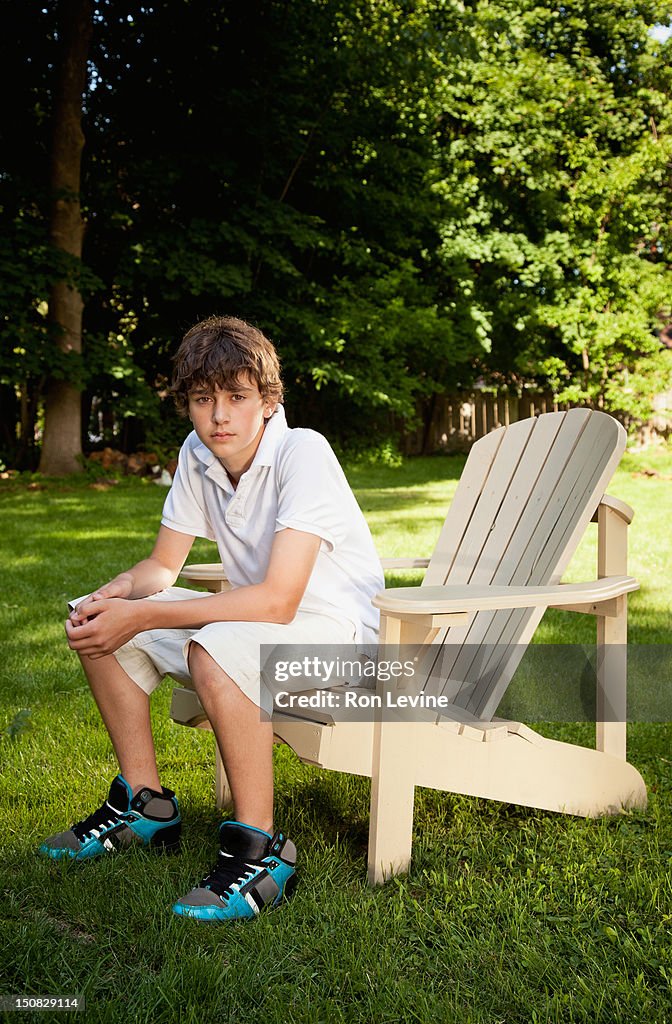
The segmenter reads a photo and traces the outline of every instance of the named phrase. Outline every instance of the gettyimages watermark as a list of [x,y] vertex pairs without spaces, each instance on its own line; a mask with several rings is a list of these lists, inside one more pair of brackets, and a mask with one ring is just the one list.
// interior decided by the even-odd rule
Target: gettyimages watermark
[[420,721],[489,719],[495,717],[517,721],[538,722],[624,721],[661,722],[672,721],[672,645],[556,645],[457,644],[417,646],[296,645],[266,646],[261,647],[262,681],[274,713],[315,718],[322,721]]

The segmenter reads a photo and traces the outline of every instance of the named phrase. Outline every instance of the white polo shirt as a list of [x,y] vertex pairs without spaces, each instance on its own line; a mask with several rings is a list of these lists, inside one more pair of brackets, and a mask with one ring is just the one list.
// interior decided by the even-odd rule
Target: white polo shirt
[[323,540],[300,609],[334,614],[352,622],[356,628],[355,642],[367,644],[376,642],[380,615],[370,602],[373,596],[384,588],[384,579],[370,531],[340,465],[327,440],[314,430],[288,427],[281,404],[267,424],[252,464],[234,489],[220,460],[192,432],[181,447],[177,471],[163,509],[162,523],[172,530],[216,541],[226,575],[234,587],[263,582],[266,574],[275,533],[287,527],[319,536]]

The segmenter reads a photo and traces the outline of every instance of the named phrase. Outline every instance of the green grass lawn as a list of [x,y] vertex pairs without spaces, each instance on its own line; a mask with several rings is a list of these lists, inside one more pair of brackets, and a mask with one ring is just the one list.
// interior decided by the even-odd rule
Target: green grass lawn
[[[155,695],[153,713],[162,777],[179,795],[186,825],[181,853],[165,859],[141,852],[82,865],[43,862],[33,852],[41,840],[97,807],[117,769],[79,666],[63,640],[64,603],[148,552],[166,491],[149,483],[126,481],[99,491],[80,481],[42,482],[32,489],[21,480],[0,483],[3,592],[0,608],[3,631],[0,726],[3,907],[0,993],[86,995],[88,1021],[255,1022],[423,1022],[660,1022],[672,1020],[672,730],[668,722],[636,722],[629,726],[630,759],[644,775],[651,796],[647,811],[590,821],[417,789],[412,872],[373,891],[365,885],[369,781],[302,766],[288,748],[276,748],[277,819],[300,847],[301,883],[296,898],[282,910],[247,925],[212,928],[172,917],[169,904],[199,879],[217,852],[212,735],[175,726],[168,720],[169,685]],[[670,644],[672,454],[661,451],[627,456],[609,490],[635,507],[629,568],[643,586],[631,599],[631,642],[653,652],[650,673],[658,687],[671,684],[662,674]],[[458,456],[408,460],[399,470],[355,463],[348,471],[382,555],[430,554],[464,462]],[[537,638],[546,644],[591,643],[595,623],[557,612],[546,615]],[[577,554],[566,578],[594,577],[595,539],[588,538]],[[561,738],[590,743],[590,726],[555,722],[543,727]],[[214,559],[213,547],[202,543],[191,560]],[[390,585],[407,585],[419,575],[389,576]]]

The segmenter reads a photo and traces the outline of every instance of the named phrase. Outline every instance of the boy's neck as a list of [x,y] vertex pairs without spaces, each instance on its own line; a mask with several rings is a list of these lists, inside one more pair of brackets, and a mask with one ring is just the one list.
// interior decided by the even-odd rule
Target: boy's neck
[[248,469],[252,466],[258,450],[267,425],[270,419],[264,421],[260,429],[253,452],[249,454],[243,465],[232,469],[227,465],[225,460],[219,457],[218,460],[224,469],[235,491],[241,478]]
[[234,490],[236,489],[241,475],[243,475],[242,472],[239,474],[234,476],[226,466],[223,461],[220,459],[218,460],[224,469],[231,484]]

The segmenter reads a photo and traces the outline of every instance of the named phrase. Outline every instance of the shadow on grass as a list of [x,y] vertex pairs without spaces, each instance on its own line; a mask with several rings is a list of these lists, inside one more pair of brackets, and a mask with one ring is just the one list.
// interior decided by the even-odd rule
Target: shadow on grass
[[397,489],[401,486],[410,487],[459,479],[466,461],[466,455],[446,455],[438,454],[433,456],[424,456],[405,459],[401,467],[390,467],[362,464],[345,461],[345,472],[353,489],[365,488],[386,489]]

